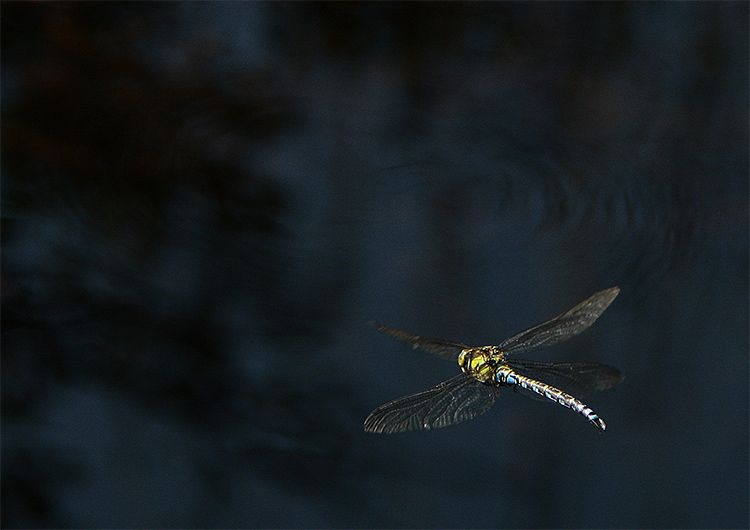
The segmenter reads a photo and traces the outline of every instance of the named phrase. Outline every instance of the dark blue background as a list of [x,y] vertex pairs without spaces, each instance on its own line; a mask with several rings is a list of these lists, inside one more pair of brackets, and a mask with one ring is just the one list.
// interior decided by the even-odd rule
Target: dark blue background
[[[5,527],[480,527],[742,528],[748,523],[748,3],[127,3],[2,4],[2,522]],[[590,360],[618,366],[627,377],[621,386],[585,400],[609,425],[604,436],[568,410],[506,392],[491,411],[472,422],[436,431],[384,436],[363,433],[362,421],[377,404],[439,383],[459,368],[411,350],[364,325],[371,318],[430,337],[492,345],[614,284],[623,291],[590,331],[569,342],[530,356],[545,361]]]

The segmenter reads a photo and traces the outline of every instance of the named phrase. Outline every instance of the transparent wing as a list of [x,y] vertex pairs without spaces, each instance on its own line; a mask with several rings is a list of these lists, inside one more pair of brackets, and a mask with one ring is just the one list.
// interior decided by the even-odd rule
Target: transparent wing
[[456,361],[462,350],[471,347],[465,344],[435,339],[424,338],[398,329],[393,328],[374,322],[368,323],[376,329],[409,345],[413,348],[427,352],[445,360]]
[[525,351],[529,351],[552,345],[569,339],[589,328],[612,302],[620,291],[619,287],[614,287],[595,294],[564,313],[548,321],[526,330],[504,341],[498,348],[507,354],[515,354]]
[[476,417],[490,408],[495,398],[495,388],[482,384],[472,377],[462,373],[432,388],[400,398],[377,408],[368,416],[364,423],[365,431],[376,433],[389,433],[416,430],[423,430],[448,426]]
[[506,361],[508,365],[520,374],[553,386],[578,398],[584,397],[594,391],[606,390],[622,382],[624,376],[616,368],[603,364],[588,362],[556,363],[548,363],[526,360],[515,359]]

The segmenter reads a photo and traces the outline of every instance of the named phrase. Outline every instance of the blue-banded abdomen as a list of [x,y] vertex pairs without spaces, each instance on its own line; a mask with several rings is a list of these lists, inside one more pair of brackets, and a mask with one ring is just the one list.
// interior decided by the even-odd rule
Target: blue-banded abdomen
[[524,376],[517,373],[508,367],[502,366],[495,371],[495,381],[500,384],[515,385],[571,409],[580,414],[602,431],[606,430],[606,424],[593,410],[576,398],[550,385]]

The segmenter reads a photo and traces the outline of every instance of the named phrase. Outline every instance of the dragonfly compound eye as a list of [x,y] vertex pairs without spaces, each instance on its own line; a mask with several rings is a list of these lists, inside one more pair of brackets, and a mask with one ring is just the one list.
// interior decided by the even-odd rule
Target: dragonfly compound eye
[[477,379],[483,382],[489,381],[493,376],[494,369],[489,362],[490,358],[486,353],[480,349],[467,349],[460,354],[458,362],[463,371],[468,374],[472,375]]

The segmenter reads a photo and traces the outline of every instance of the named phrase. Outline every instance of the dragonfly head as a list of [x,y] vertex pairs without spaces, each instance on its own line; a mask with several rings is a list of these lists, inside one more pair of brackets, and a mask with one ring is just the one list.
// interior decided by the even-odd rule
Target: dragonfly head
[[481,382],[488,383],[492,381],[495,370],[495,363],[490,351],[484,348],[467,348],[459,354],[458,362],[462,370],[466,373],[474,377]]

